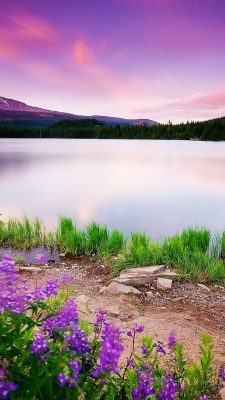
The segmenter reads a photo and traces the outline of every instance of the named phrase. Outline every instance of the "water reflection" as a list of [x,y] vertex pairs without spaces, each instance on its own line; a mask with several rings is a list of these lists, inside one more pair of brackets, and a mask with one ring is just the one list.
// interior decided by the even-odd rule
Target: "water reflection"
[[116,227],[128,232],[135,230],[145,231],[157,238],[179,231],[185,226],[204,226],[216,231],[221,231],[225,226],[225,143],[180,142],[154,141],[53,140],[0,140],[0,213],[4,212],[4,218],[28,216],[40,216],[49,228],[55,228],[58,214],[72,216],[80,227],[92,220],[106,224],[110,227]]

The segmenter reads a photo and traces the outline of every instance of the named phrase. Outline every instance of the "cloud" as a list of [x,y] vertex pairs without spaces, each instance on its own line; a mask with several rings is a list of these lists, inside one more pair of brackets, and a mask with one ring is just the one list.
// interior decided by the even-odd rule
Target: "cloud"
[[206,113],[209,111],[212,112],[225,113],[225,87],[223,90],[209,93],[198,93],[193,95],[189,97],[177,99],[176,101],[172,101],[167,103],[161,104],[136,111],[138,113],[154,113],[154,115],[163,113],[168,112],[173,113],[182,112],[184,117],[185,113],[189,115],[191,112],[194,116],[196,112],[200,116],[201,112]]
[[77,63],[84,65],[90,65],[94,63],[95,63],[95,58],[94,54],[91,49],[84,40],[79,40],[75,42],[74,47],[74,58]]
[[21,57],[25,55],[27,50],[30,46],[39,45],[43,48],[52,48],[50,49],[58,48],[60,41],[59,35],[55,29],[48,22],[41,18],[35,15],[31,14],[18,14],[16,15],[12,15],[4,22],[0,28],[0,58],[4,60],[12,59]]

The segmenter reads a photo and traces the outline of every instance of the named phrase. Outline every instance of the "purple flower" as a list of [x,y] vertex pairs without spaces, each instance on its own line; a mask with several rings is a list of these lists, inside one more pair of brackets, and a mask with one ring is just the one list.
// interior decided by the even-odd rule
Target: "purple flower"
[[102,346],[99,357],[100,361],[100,365],[102,369],[106,374],[110,374],[112,372],[116,374],[118,371],[118,361],[121,354],[123,350],[123,347],[121,343],[120,334],[119,328],[116,327],[107,323],[108,324],[105,324],[104,330],[102,336]]
[[43,332],[41,331],[34,333],[34,339],[30,348],[34,354],[39,354],[44,352],[45,354],[48,350],[48,342],[45,337]]
[[136,333],[142,333],[144,331],[144,327],[140,325],[136,324],[135,324],[130,331],[127,332],[127,336],[132,337],[134,337]]
[[155,389],[152,385],[153,382],[155,382],[155,378],[151,376],[152,372],[151,373],[151,369],[149,370],[143,366],[137,370],[137,375],[138,381],[136,386],[132,391],[132,398],[135,400],[140,400],[145,399],[152,395],[156,393]]
[[79,373],[81,369],[80,363],[78,359],[75,359],[71,361],[70,360],[69,364],[73,372],[73,379],[75,380],[79,380],[80,378],[80,377]]
[[223,368],[221,367],[219,371],[219,379],[220,377],[222,381],[225,382],[225,370],[223,366]]
[[99,310],[99,312],[98,312],[96,320],[94,324],[95,328],[95,332],[98,333],[100,332],[102,325],[106,322],[105,317],[106,313],[107,315],[107,311],[105,310]]
[[147,347],[143,345],[144,346],[141,346],[143,356],[146,357],[148,353],[148,348]]
[[65,374],[63,373],[61,373],[57,375],[58,386],[61,388],[64,386],[67,380],[67,378]]
[[57,280],[58,279],[53,279],[49,281],[48,281],[44,288],[43,293],[47,296],[45,297],[50,297],[52,295],[57,295],[58,293],[58,289],[60,286],[60,285]]
[[127,367],[132,368],[134,368],[135,364],[134,360],[132,357],[130,360],[130,357],[127,361]]
[[68,274],[64,274],[62,279],[60,283],[60,286],[68,285],[69,283],[74,281],[74,277],[72,275]]
[[177,341],[175,332],[171,331],[168,338],[168,345],[171,349],[172,348],[176,345]]
[[204,395],[200,397],[199,400],[208,400],[208,397],[205,395]]
[[166,351],[164,347],[162,342],[159,341],[153,345],[156,349],[156,351],[157,353],[166,354]]
[[90,347],[88,344],[88,336],[86,332],[82,330],[79,326],[78,327],[77,325],[71,333],[67,333],[65,337],[66,346],[72,351],[77,354],[84,354],[89,352],[90,351]]
[[179,389],[179,386],[174,382],[173,378],[168,376],[168,377],[163,378],[163,386],[158,396],[158,399],[161,400],[174,400],[175,398],[175,396]]
[[96,378],[100,375],[102,371],[102,367],[101,366],[97,366],[97,368],[91,371],[91,376],[95,378]]
[[0,398],[3,400],[7,400],[8,398],[9,393],[16,390],[18,386],[14,383],[6,381],[0,381]]
[[77,306],[74,300],[68,300],[65,304],[63,308],[57,313],[55,317],[48,318],[46,321],[44,321],[42,325],[47,332],[48,332],[50,336],[52,336],[54,332],[54,330],[62,331],[70,328],[74,328],[77,325],[78,321],[78,317]]
[[0,263],[0,314],[7,310],[9,312],[15,314],[19,314],[23,313],[27,305],[31,298],[31,295],[29,294],[28,287],[25,283],[27,283],[20,276],[17,272],[17,269],[14,261],[7,255],[2,257],[2,261]]

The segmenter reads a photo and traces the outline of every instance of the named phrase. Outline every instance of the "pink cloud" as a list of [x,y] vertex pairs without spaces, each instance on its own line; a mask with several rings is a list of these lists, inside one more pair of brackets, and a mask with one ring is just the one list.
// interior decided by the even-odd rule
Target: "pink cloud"
[[40,45],[49,48],[53,49],[59,45],[60,41],[59,35],[55,29],[47,22],[41,18],[35,15],[31,14],[19,14],[10,16],[6,21],[0,28],[0,58],[4,60],[18,58],[25,55],[27,48],[31,45]]
[[86,65],[90,65],[94,63],[95,63],[95,57],[93,52],[91,49],[84,40],[79,40],[75,42],[74,49],[74,58],[79,64]]
[[166,115],[174,118],[179,120],[192,119],[201,119],[217,117],[223,115],[225,112],[225,88],[224,90],[208,93],[198,93],[191,96],[185,98],[181,98],[174,101],[169,102],[151,106],[150,107],[137,110],[136,113],[144,113],[153,114],[157,119],[157,116]]
[[31,14],[26,14],[24,15],[14,15],[10,17],[10,21],[14,24],[14,29],[16,29],[16,33],[19,38],[23,40],[34,41],[41,43],[48,46],[57,45],[59,40],[58,32],[48,22],[41,18],[35,15]]

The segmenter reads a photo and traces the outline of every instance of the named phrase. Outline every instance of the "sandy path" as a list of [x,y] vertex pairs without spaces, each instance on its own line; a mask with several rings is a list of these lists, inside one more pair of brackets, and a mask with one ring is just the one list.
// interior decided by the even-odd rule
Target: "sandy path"
[[[22,273],[29,276],[33,283],[37,282],[39,286],[43,285],[46,281],[54,277],[59,277],[66,273],[73,275],[75,279],[74,285],[76,290],[75,296],[78,300],[79,309],[81,318],[86,319],[92,322],[96,316],[96,312],[100,309],[104,309],[108,310],[108,320],[120,327],[122,334],[124,346],[129,348],[129,341],[127,337],[126,332],[136,323],[144,325],[146,334],[150,334],[155,339],[166,343],[169,334],[171,330],[176,331],[179,340],[184,344],[190,358],[194,359],[198,351],[199,342],[202,334],[207,332],[213,335],[215,348],[215,364],[220,364],[225,363],[225,301],[220,302],[218,306],[216,302],[212,300],[212,294],[209,302],[207,299],[207,294],[205,294],[205,302],[202,306],[198,307],[192,302],[185,304],[176,303],[168,300],[162,307],[163,298],[160,298],[158,302],[154,298],[154,302],[146,302],[143,296],[125,295],[113,295],[99,294],[99,289],[110,281],[111,277],[106,268],[100,264],[87,260],[78,259],[71,261],[67,261],[60,263],[56,263],[48,267],[44,267],[42,271],[36,274]],[[84,295],[89,298],[87,303],[80,300],[80,295]],[[196,290],[194,284],[192,290]],[[188,288],[190,292],[190,284]]]

